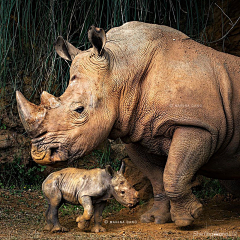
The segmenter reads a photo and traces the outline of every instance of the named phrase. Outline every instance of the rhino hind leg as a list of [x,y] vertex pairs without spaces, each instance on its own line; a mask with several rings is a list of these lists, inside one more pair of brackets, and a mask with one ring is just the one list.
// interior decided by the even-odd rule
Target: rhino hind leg
[[195,218],[199,216],[202,211],[202,205],[191,191],[192,184],[192,180],[195,174],[203,164],[207,162],[211,153],[211,145],[212,145],[210,133],[202,129],[185,127],[176,129],[176,130],[173,136],[172,142],[164,172],[164,187],[167,195],[170,199],[171,209],[171,216],[176,225],[180,227],[188,226],[192,224]]
[[60,190],[56,187],[49,187],[45,185],[43,189],[44,194],[48,202],[48,208],[45,214],[46,221],[47,223],[45,227],[44,226],[44,231],[59,232],[66,232],[69,230],[68,229],[60,225],[58,215],[58,210],[61,206],[63,202],[62,199],[62,195]]
[[147,153],[147,151],[141,146],[137,144],[127,144],[126,147],[129,156],[134,164],[138,167],[141,172],[147,176],[151,183],[153,188],[154,198],[154,203],[151,209],[144,213],[141,217],[141,222],[145,223],[154,222],[158,224],[162,224],[164,223],[171,222],[170,207],[170,203],[169,199],[166,195],[163,184],[163,176],[164,166],[166,161],[166,157],[156,155]]

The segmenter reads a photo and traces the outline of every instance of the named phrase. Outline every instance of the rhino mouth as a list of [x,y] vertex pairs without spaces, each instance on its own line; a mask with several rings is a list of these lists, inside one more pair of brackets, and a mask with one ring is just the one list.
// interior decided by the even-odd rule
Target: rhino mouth
[[41,165],[48,165],[54,167],[66,166],[68,161],[67,155],[65,151],[60,150],[60,148],[58,147],[49,147],[46,149],[39,149],[36,145],[32,145],[31,154],[32,157],[35,162]]
[[45,143],[46,141],[46,137],[41,134],[41,136],[32,140],[31,156],[35,162],[41,165],[48,165],[54,167],[66,166],[68,161],[69,157],[68,151],[64,147],[63,145],[59,143],[55,143],[51,142],[47,144]]

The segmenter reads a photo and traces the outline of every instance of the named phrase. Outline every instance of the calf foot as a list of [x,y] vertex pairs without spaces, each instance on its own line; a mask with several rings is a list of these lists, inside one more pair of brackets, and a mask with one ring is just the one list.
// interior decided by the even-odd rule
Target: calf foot
[[79,221],[78,224],[78,228],[82,230],[85,229],[87,229],[88,228],[90,224],[90,220],[82,220],[84,221]]
[[43,229],[43,231],[51,231],[53,227],[53,224],[49,224],[45,225],[45,227]]
[[[156,197],[153,199],[155,199],[153,207],[141,216],[141,222],[143,223],[147,223],[154,222],[157,224],[163,224],[169,222],[171,222],[171,216],[169,208],[169,200],[164,199],[164,200],[160,197]],[[163,201],[160,200],[162,199]]]
[[171,200],[171,215],[172,221],[174,221],[177,226],[182,227],[188,226],[192,224],[194,220],[195,219],[199,217],[202,211],[203,207],[202,205],[192,193],[188,198],[186,197],[176,200]]
[[52,234],[53,233],[60,232],[67,232],[70,230],[66,228],[61,226],[62,225],[57,225],[55,226],[51,229]]
[[100,232],[106,232],[106,229],[100,225],[95,225],[91,230],[91,232],[97,233]]

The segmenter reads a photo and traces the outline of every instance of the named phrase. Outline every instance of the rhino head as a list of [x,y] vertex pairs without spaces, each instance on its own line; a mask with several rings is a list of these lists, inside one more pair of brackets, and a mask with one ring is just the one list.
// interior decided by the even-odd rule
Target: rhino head
[[104,140],[108,137],[116,119],[118,110],[117,103],[119,96],[114,89],[113,79],[117,79],[110,70],[112,68],[112,64],[109,51],[105,50],[104,46],[106,42],[106,35],[103,29],[91,27],[88,33],[88,37],[93,47],[85,51],[81,51],[59,36],[55,43],[55,50],[63,59],[71,61],[70,76],[69,84],[66,90],[60,97],[56,97],[44,91],[41,95],[41,101],[40,105],[35,105],[27,100],[18,90],[16,96],[19,114],[25,129],[32,139],[32,145],[31,154],[34,161],[42,165],[49,165],[57,167],[59,163],[75,159],[88,153],[95,148]]
[[139,193],[132,187],[124,176],[125,168],[125,163],[123,160],[122,163],[120,170],[116,172],[108,165],[106,168],[106,170],[111,176],[111,190],[112,194],[117,201],[125,206],[129,207],[133,207],[138,203],[139,199]]

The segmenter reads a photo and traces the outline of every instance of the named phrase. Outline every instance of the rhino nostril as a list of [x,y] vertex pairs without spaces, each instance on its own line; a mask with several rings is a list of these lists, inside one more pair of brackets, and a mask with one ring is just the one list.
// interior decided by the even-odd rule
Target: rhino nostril
[[51,155],[52,156],[58,152],[58,147],[52,147],[51,149],[50,147]]

